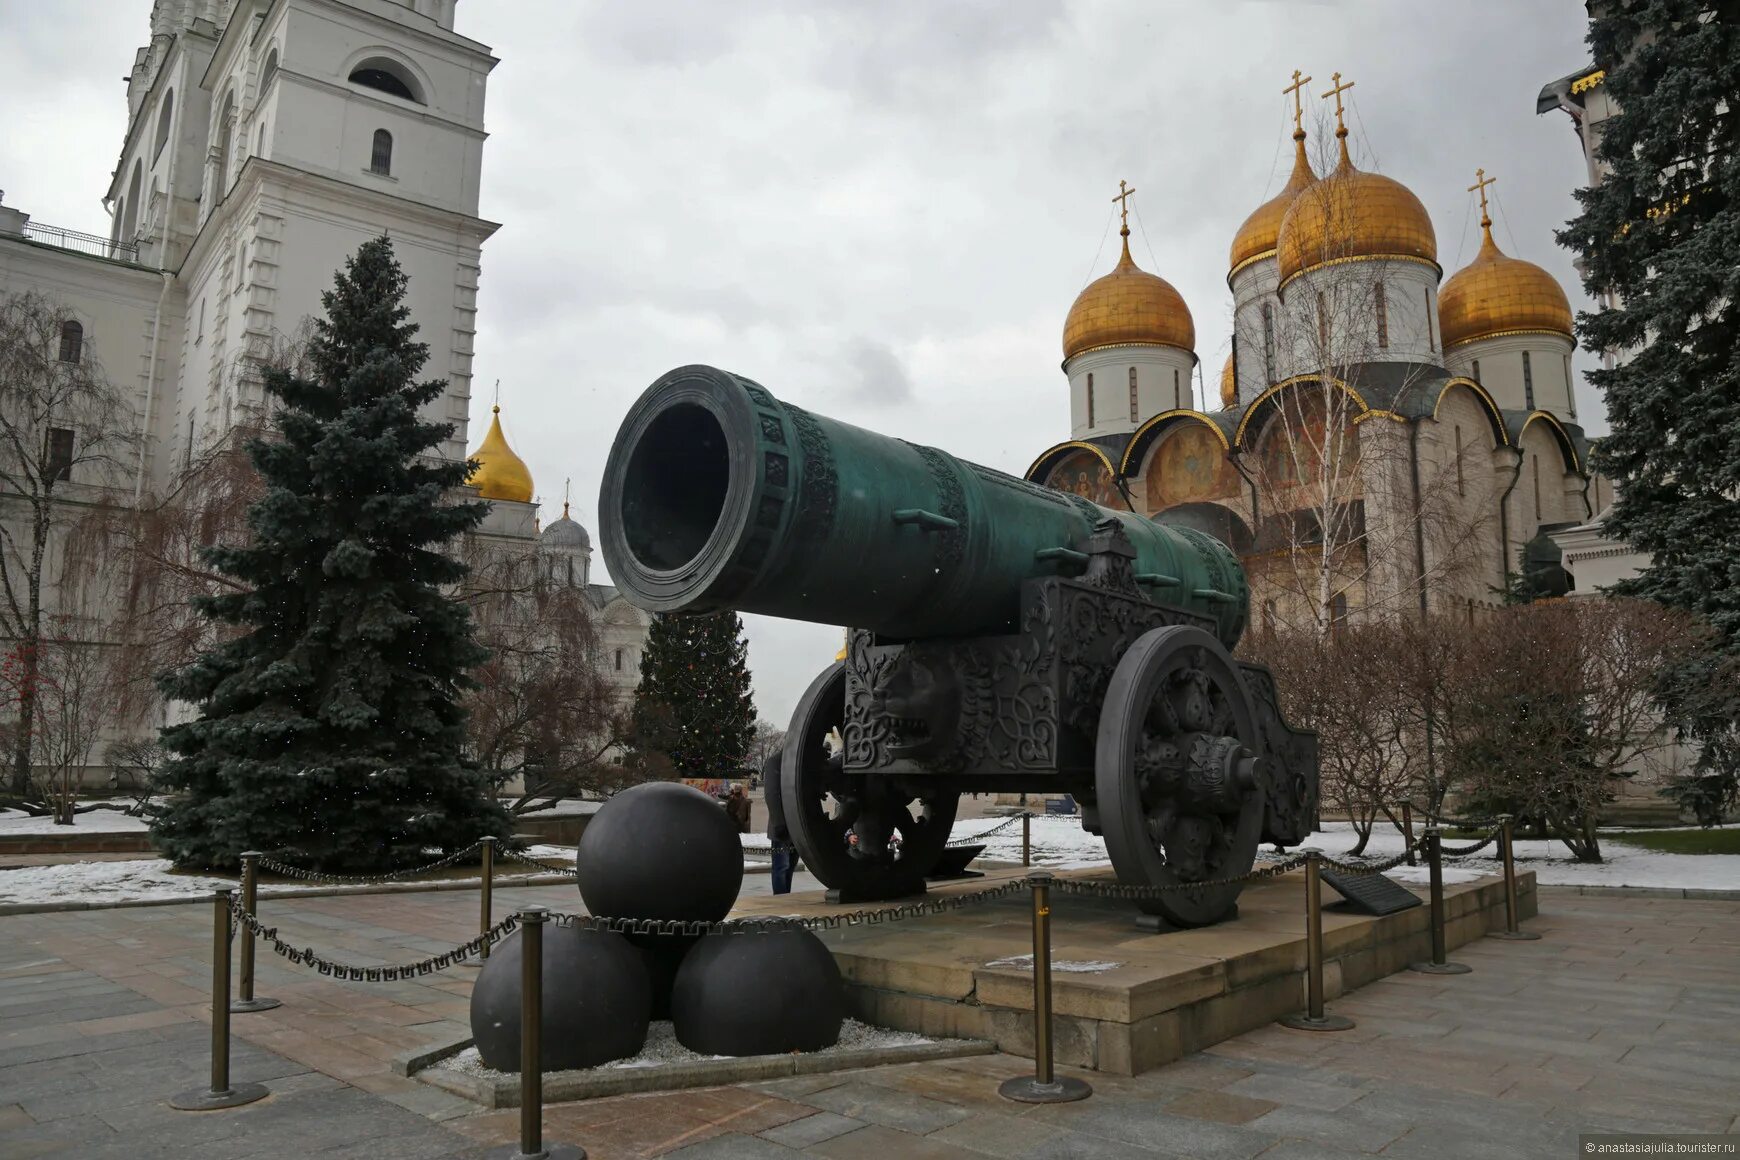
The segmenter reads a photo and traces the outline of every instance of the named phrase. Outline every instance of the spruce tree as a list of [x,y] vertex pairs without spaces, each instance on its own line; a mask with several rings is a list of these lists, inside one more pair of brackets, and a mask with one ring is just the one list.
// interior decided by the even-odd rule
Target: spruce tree
[[[1732,0],[1611,0],[1595,7],[1587,38],[1617,112],[1604,122],[1595,156],[1609,170],[1601,184],[1577,192],[1583,210],[1558,237],[1584,260],[1585,286],[1603,307],[1578,319],[1579,334],[1586,347],[1620,356],[1618,364],[1589,375],[1605,396],[1611,432],[1598,443],[1593,465],[1614,480],[1616,496],[1605,530],[1652,556],[1650,566],[1616,590],[1691,610],[1707,618],[1716,632],[1716,654],[1701,665],[1712,672],[1740,658],[1740,379],[1740,4]],[[1740,695],[1731,682],[1717,698],[1696,674],[1684,674],[1674,688],[1703,690],[1693,702],[1681,697],[1668,707],[1703,744],[1699,767],[1675,794],[1708,817],[1735,801],[1740,752],[1734,740]]]
[[756,715],[752,699],[741,620],[730,611],[703,615],[657,615],[651,625],[632,713],[633,747],[643,767],[655,768],[667,759],[677,776],[696,778],[730,777],[744,771],[753,738]]
[[250,542],[206,549],[206,561],[241,590],[197,600],[197,610],[226,628],[228,638],[190,665],[159,679],[165,694],[198,707],[196,719],[164,729],[166,802],[154,812],[156,843],[180,866],[229,866],[248,848],[325,871],[383,870],[410,865],[510,830],[505,812],[486,795],[482,773],[463,757],[461,693],[473,684],[466,673],[487,655],[474,640],[468,607],[443,593],[468,572],[448,549],[487,514],[487,503],[449,500],[470,466],[432,456],[454,427],[420,418],[420,409],[444,393],[444,380],[413,381],[429,356],[403,302],[407,281],[385,237],[364,243],[322,299],[327,316],[315,323],[308,379],[267,367],[263,385],[276,404],[269,436],[246,447],[266,491],[249,512]]

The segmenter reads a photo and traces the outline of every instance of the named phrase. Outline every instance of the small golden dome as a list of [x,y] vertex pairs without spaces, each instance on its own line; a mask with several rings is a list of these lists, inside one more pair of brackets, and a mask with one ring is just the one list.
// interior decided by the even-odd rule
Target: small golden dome
[[1078,296],[1067,315],[1063,335],[1063,352],[1066,360],[1090,350],[1117,345],[1168,345],[1193,353],[1195,336],[1193,319],[1181,295],[1168,282],[1137,267],[1130,256],[1127,226],[1122,232],[1123,241],[1121,257],[1113,271],[1089,284]]
[[1483,242],[1475,259],[1445,282],[1439,294],[1440,331],[1445,348],[1482,338],[1513,332],[1550,332],[1574,339],[1572,311],[1563,288],[1546,270],[1532,263],[1502,254],[1492,236],[1490,218],[1482,216]]
[[1220,387],[1221,409],[1226,410],[1232,409],[1237,405],[1238,397],[1233,353],[1229,352],[1221,374]]
[[1318,180],[1306,157],[1304,131],[1294,131],[1295,157],[1293,169],[1288,181],[1279,194],[1264,203],[1251,213],[1237,231],[1231,247],[1229,262],[1229,278],[1249,262],[1276,253],[1281,223],[1286,213],[1300,193]]
[[479,464],[468,479],[468,483],[478,489],[481,498],[526,503],[532,501],[533,481],[528,467],[510,448],[502,432],[498,405],[493,407],[491,425],[480,446],[468,457]]
[[1334,173],[1314,184],[1306,195],[1297,196],[1284,215],[1276,240],[1281,283],[1307,270],[1336,261],[1370,258],[1410,258],[1436,263],[1436,235],[1428,213],[1418,198],[1402,184],[1383,175],[1359,170],[1351,164],[1343,138],[1340,163]]

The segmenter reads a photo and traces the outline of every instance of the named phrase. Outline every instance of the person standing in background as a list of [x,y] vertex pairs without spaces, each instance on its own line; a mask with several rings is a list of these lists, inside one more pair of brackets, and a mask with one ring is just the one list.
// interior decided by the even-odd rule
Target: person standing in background
[[763,795],[768,815],[767,833],[772,849],[772,894],[789,894],[797,857],[786,823],[781,796],[780,774],[781,766],[781,753],[775,752],[767,757],[762,766]]
[[751,817],[751,805],[742,784],[735,784],[732,788],[725,802],[725,810],[740,833],[750,833]]

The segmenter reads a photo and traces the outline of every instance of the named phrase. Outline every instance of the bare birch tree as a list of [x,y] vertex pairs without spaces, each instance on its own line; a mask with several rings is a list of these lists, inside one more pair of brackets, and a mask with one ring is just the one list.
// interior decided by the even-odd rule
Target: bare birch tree
[[71,593],[46,591],[51,566],[64,550],[68,527],[91,518],[96,509],[113,506],[113,493],[140,435],[130,396],[109,382],[97,357],[94,339],[69,307],[37,292],[0,295],[0,633],[8,638],[18,673],[12,685],[10,795],[28,808],[33,798],[47,797],[33,782],[45,617],[79,610],[62,606]]

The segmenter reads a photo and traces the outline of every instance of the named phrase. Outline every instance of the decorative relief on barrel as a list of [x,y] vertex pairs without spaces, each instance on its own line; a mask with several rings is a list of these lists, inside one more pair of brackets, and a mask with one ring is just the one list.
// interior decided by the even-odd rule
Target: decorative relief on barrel
[[940,569],[947,569],[959,564],[964,555],[966,534],[967,510],[964,490],[959,479],[951,465],[950,457],[935,448],[908,442],[909,446],[923,458],[939,494],[942,509],[941,514],[957,522],[960,527],[928,533],[937,538],[937,564]]
[[814,417],[802,409],[788,404],[786,410],[795,428],[803,457],[801,483],[799,490],[797,536],[801,544],[819,545],[831,532],[838,500],[838,479],[836,467],[828,440]]

